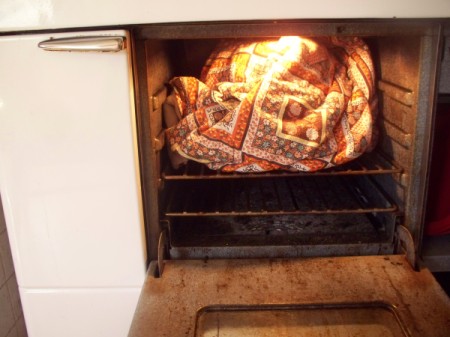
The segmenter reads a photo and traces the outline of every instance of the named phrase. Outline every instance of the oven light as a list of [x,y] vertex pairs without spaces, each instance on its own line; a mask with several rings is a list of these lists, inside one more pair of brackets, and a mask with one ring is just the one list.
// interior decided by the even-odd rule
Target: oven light
[[308,39],[303,38],[299,36],[282,36],[277,43],[278,47],[279,46],[280,50],[282,50],[289,47],[291,48],[294,46],[300,46],[300,42],[306,45],[311,52],[312,52],[316,51],[318,46],[317,43]]

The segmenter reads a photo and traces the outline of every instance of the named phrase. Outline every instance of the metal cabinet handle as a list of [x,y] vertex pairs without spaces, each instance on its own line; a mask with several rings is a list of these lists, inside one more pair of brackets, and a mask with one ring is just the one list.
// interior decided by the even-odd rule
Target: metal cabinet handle
[[81,37],[76,37],[52,39],[46,40],[39,43],[38,47],[48,51],[70,51],[89,52],[93,51],[98,52],[118,52],[126,48],[125,37],[121,36],[83,36]]

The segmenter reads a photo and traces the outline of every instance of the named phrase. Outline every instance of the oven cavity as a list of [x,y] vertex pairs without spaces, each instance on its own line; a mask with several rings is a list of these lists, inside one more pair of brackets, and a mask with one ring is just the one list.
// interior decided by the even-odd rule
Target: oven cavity
[[[158,236],[164,231],[168,241],[162,243],[165,258],[178,259],[287,257],[392,254],[396,248],[396,227],[403,224],[416,238],[421,234],[431,120],[437,48],[435,27],[419,22],[348,22],[344,23],[326,22],[243,22],[182,25],[154,25],[138,28],[134,33],[134,49],[138,112],[139,143],[149,258],[156,261],[158,254]],[[199,76],[202,66],[216,45],[225,39],[275,37],[292,35],[317,37],[343,35],[361,37],[370,48],[375,68],[379,104],[376,128],[380,131],[375,149],[348,163],[328,169],[312,172],[273,171],[265,173],[228,173],[211,170],[204,165],[190,160],[186,165],[171,165],[164,132],[163,104],[171,92],[167,84],[175,76]]]

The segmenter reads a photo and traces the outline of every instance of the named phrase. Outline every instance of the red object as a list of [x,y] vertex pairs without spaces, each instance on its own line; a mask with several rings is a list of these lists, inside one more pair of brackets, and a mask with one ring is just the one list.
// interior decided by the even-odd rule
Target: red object
[[450,234],[450,104],[439,104],[437,110],[435,128],[435,135],[429,185],[428,202],[427,215],[425,231],[426,235],[439,235]]

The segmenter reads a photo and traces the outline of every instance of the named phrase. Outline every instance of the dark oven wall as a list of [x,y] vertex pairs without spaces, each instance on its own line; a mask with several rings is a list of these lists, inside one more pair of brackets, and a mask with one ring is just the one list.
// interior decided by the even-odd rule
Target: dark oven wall
[[385,37],[377,39],[377,58],[378,83],[380,103],[380,113],[379,124],[381,133],[378,148],[383,153],[402,170],[401,174],[389,176],[377,177],[384,190],[392,196],[403,215],[398,220],[408,228],[414,236],[417,249],[420,244],[423,228],[428,167],[429,169],[430,143],[432,138],[433,114],[436,94],[435,90],[438,59],[439,37],[437,31],[430,27],[423,35],[415,36]]
[[[156,258],[159,234],[162,229],[167,229],[171,258],[238,257],[384,254],[394,252],[394,231],[397,224],[405,224],[417,239],[421,234],[429,142],[434,94],[434,84],[438,51],[438,25],[430,22],[401,22],[395,21],[377,22],[306,22],[173,25],[155,25],[136,28],[134,32],[134,54],[138,111],[138,125],[144,200],[150,260]],[[349,173],[289,174],[276,172],[263,176],[245,175],[223,176],[192,162],[183,169],[174,170],[170,166],[165,147],[164,131],[165,125],[162,106],[170,90],[167,83],[174,76],[198,76],[207,57],[220,39],[229,38],[289,35],[301,35],[312,36],[334,34],[356,35],[364,38],[371,49],[376,69],[379,104],[378,128],[380,133],[378,144],[373,152],[346,168]],[[307,202],[301,194],[318,190],[329,191],[320,196],[331,210],[321,211],[314,198]],[[356,201],[349,202],[340,203],[342,196],[347,194]],[[259,194],[268,199],[259,201]],[[258,201],[267,209],[261,210]]]

